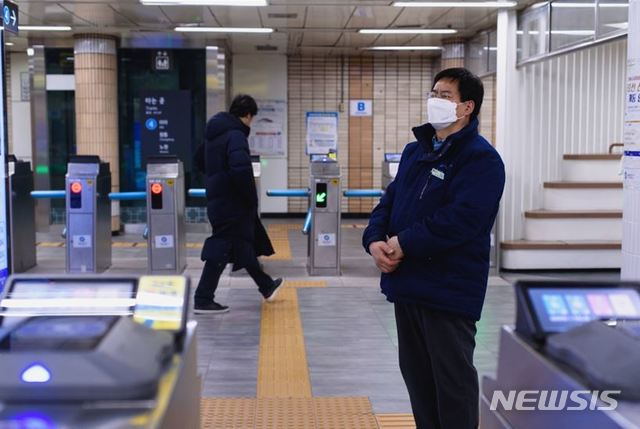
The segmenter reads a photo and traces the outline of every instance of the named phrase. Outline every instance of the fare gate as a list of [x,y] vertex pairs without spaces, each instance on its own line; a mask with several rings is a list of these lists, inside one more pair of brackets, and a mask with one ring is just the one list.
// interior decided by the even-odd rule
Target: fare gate
[[310,275],[340,275],[341,269],[340,259],[341,235],[340,227],[341,219],[341,194],[340,167],[336,160],[324,155],[312,155],[310,173],[310,202],[311,224],[308,238],[309,242],[308,249],[308,270]]
[[11,273],[21,273],[36,265],[36,242],[35,219],[35,205],[31,195],[34,183],[30,162],[18,160],[14,155],[9,155],[8,159],[9,175],[9,211],[10,221]]
[[148,159],[147,170],[147,214],[148,266],[149,272],[156,274],[167,273],[180,273],[186,268],[186,247],[184,217],[185,201],[184,178],[183,163],[176,157],[157,157]]
[[111,185],[111,175],[108,163],[101,162],[99,156],[74,156],[70,159],[66,176],[66,226],[64,234],[66,241],[66,272],[71,273],[96,273],[106,270],[111,264],[111,206],[109,196]]
[[385,153],[384,158],[382,165],[382,175],[381,186],[382,190],[385,190],[391,182],[395,179],[398,169],[401,157],[401,153]]

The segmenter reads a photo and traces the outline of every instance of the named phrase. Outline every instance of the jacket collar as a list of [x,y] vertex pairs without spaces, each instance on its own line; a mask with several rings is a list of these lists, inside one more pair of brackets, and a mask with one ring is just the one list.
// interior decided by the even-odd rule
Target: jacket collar
[[434,161],[440,159],[450,150],[454,143],[458,146],[463,143],[473,138],[478,135],[478,128],[479,122],[477,118],[474,118],[461,130],[447,137],[443,147],[437,152],[433,152],[433,138],[435,134],[435,130],[431,124],[427,123],[412,129],[418,143],[422,147],[423,151],[418,160],[421,161]]

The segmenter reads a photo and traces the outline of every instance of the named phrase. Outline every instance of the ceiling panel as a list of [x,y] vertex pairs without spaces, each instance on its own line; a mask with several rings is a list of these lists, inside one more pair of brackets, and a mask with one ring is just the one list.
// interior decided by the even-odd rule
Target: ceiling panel
[[219,25],[226,27],[262,27],[257,7],[209,7]]
[[353,32],[345,32],[338,42],[337,46],[342,47],[354,47],[358,48],[372,46],[374,42],[378,36],[376,35],[365,34],[361,34]]
[[69,3],[61,3],[61,6],[73,13],[75,15],[87,21],[100,26],[129,26],[133,24],[130,20],[105,3],[67,2]]
[[277,51],[269,51],[266,53],[280,53],[282,54],[287,52],[287,36],[284,34],[256,35],[245,35],[235,34],[229,37],[232,53],[256,53],[256,46],[268,46],[277,48]]
[[[306,10],[306,7],[271,7],[262,7],[258,9],[260,15],[264,26],[274,28],[303,28]],[[293,15],[295,16],[285,18],[284,15]]]
[[337,42],[341,35],[341,32],[305,32],[303,36],[302,42],[302,46],[333,46]]
[[459,30],[459,36],[470,36],[474,34],[479,30],[497,25],[497,11],[488,9],[477,10],[469,9],[450,9],[449,12],[432,23],[433,26],[440,28],[446,28],[451,27]]
[[29,16],[26,21],[20,23],[24,25],[28,25],[34,21],[34,23],[44,23],[48,25],[87,25],[87,22],[73,15],[56,3],[49,3],[39,2],[24,4],[20,3],[19,8],[20,12],[22,12],[21,16],[25,15]]
[[348,28],[385,28],[391,25],[399,14],[401,13],[401,9],[394,7],[385,7],[361,6],[356,8],[351,18],[348,23]]
[[163,13],[162,8],[155,6],[144,6],[139,3],[130,3],[118,2],[113,4],[113,7],[120,13],[126,16],[126,18],[132,21],[138,25],[156,25],[158,24],[171,25],[169,18]]
[[328,7],[313,6],[308,8],[307,15],[306,28],[344,28],[346,25],[355,8],[351,7],[336,6]]
[[185,24],[199,24],[216,26],[217,24],[211,12],[208,7],[194,6],[184,6],[180,7],[170,6],[161,7],[162,12],[168,17],[172,24],[178,25]]

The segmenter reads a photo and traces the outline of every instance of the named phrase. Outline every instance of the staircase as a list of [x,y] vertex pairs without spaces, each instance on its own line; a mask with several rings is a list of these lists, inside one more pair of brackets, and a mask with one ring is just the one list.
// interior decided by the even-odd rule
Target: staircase
[[546,182],[543,186],[543,209],[525,212],[524,240],[501,242],[501,268],[512,270],[560,269],[613,269],[621,267],[622,258],[621,251],[622,229],[623,185],[619,174],[620,168],[621,154],[564,155],[562,165],[562,181]]

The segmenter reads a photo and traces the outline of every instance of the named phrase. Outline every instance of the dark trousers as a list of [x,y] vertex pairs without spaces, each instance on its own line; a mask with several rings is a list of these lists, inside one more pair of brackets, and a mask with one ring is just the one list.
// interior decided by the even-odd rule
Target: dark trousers
[[[220,256],[219,260],[206,260],[197,289],[195,293],[195,304],[206,304],[214,301],[215,292],[218,286],[219,280],[229,260],[228,254]],[[259,290],[263,295],[273,284],[274,280],[266,273],[262,269],[257,258],[253,258],[250,262],[246,264],[245,268],[250,276],[258,286]]]
[[479,423],[479,390],[477,373],[473,363],[476,328],[474,321],[451,314],[432,310],[417,304],[395,303],[395,310],[399,348],[399,360],[401,372],[408,390],[417,429],[468,429],[477,428]]

